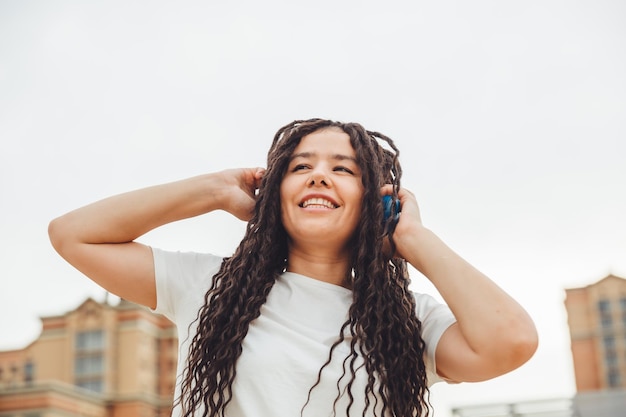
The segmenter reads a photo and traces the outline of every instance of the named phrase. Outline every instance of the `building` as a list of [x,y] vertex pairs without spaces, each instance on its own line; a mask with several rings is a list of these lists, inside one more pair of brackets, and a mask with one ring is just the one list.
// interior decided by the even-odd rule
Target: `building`
[[42,331],[39,337],[24,349],[0,352],[0,417],[164,417],[170,414],[175,381],[177,354],[177,340],[175,328],[167,319],[135,304],[123,300],[116,306],[88,299],[76,309],[60,316],[42,318]]
[[571,339],[571,346],[576,382],[577,392],[582,393],[589,391],[626,389],[626,279],[610,275],[595,283],[584,287],[567,289],[565,302]]

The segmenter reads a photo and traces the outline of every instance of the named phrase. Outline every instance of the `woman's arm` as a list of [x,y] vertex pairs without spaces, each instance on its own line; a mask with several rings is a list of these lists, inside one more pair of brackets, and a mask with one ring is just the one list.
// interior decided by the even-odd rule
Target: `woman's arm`
[[459,256],[431,231],[422,225],[416,199],[408,190],[401,190],[399,194],[402,205],[402,213],[393,237],[397,247],[397,255],[405,259],[433,283],[448,305],[457,319],[457,323],[451,326],[442,336],[436,350],[437,373],[450,380],[459,382],[479,381],[496,377],[517,368],[530,359],[537,348],[538,338],[535,326],[528,314],[518,303],[491,280]]
[[259,184],[263,173],[262,168],[229,170],[195,177],[180,181],[146,188],[110,197],[70,212],[53,220],[49,226],[49,235],[53,246],[63,258],[102,287],[123,298],[152,308],[156,307],[156,289],[152,254],[150,248],[133,240],[151,230],[168,223],[206,213],[218,209],[225,210],[243,220],[249,220],[254,206],[254,193]]

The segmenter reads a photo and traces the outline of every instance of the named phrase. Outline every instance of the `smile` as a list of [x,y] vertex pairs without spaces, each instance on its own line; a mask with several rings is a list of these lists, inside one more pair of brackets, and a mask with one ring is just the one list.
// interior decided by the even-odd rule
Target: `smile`
[[334,209],[338,207],[335,204],[328,200],[321,198],[310,198],[300,203],[300,207],[305,208],[325,208]]

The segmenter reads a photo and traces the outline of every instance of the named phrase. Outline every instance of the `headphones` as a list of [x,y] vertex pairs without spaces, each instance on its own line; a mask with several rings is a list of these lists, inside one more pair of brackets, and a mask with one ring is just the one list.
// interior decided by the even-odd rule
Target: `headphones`
[[382,197],[383,211],[384,216],[383,219],[383,224],[386,224],[389,219],[393,216],[392,220],[395,224],[399,219],[400,211],[401,207],[400,200],[390,195],[385,195]]

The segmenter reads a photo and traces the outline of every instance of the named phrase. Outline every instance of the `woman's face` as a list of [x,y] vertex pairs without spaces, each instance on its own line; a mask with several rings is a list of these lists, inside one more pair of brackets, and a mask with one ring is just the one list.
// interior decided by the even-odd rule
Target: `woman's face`
[[332,127],[316,131],[303,137],[293,153],[280,188],[282,222],[292,241],[304,244],[308,243],[338,246],[344,249],[359,222],[364,190],[361,177],[361,171],[357,163],[355,152],[351,145],[349,136],[340,129]]

